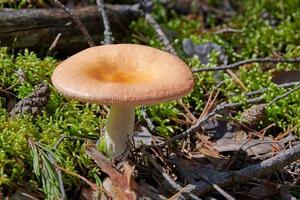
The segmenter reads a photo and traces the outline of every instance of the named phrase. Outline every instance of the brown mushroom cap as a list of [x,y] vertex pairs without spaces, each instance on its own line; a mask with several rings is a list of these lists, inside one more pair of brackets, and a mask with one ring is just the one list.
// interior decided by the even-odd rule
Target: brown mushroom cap
[[194,84],[192,74],[188,66],[181,60],[175,56],[160,50],[147,46],[131,44],[114,44],[89,48],[78,53],[67,59],[56,67],[52,76],[52,82],[57,89],[66,96],[80,101],[92,103],[111,105],[117,104],[120,105],[146,105],[178,99],[190,92]]

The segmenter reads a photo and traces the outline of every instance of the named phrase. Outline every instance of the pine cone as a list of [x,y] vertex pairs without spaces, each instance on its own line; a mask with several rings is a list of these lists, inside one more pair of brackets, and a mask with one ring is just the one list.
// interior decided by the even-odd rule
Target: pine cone
[[42,108],[47,105],[50,95],[50,90],[46,83],[41,83],[36,87],[35,91],[23,99],[18,102],[14,107],[10,113],[12,117],[16,115],[26,113],[24,112],[30,113],[35,116],[41,113]]
[[245,123],[250,127],[254,127],[258,125],[260,121],[264,120],[266,116],[265,113],[266,108],[267,104],[257,104],[259,105],[254,105],[252,106],[248,109],[243,112],[241,117],[241,121],[244,123]]

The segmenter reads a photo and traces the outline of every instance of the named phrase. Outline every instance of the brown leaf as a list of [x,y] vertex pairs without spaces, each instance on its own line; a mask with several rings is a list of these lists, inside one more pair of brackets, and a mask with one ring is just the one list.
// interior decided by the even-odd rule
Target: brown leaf
[[263,199],[277,195],[279,192],[278,187],[277,189],[275,185],[265,184],[263,183],[251,189],[249,192],[251,195],[257,197],[257,199]]
[[[14,200],[32,200],[43,199],[45,198],[43,194],[39,192],[35,191],[31,191],[28,189],[23,187],[20,187],[16,188],[16,190],[14,194],[12,194],[11,199]],[[0,196],[1,198],[1,194]]]
[[179,177],[185,181],[182,182],[190,183],[194,183],[198,181],[199,181],[199,177],[204,176],[209,177],[219,173],[216,169],[212,164],[201,164],[198,162],[194,160],[180,159],[173,159],[169,161],[174,165],[176,170]]
[[281,187],[280,190],[280,196],[282,200],[297,200],[297,198],[292,195],[288,189],[289,188],[283,187]]
[[238,125],[234,123],[230,122],[226,120],[215,118],[211,118],[209,119],[204,121],[201,125],[203,132],[207,133],[207,135],[214,139],[218,139],[225,138],[230,139],[234,137],[234,132],[239,131],[240,129]]
[[206,156],[208,156],[214,158],[220,158],[219,152],[215,150],[211,150],[206,148],[202,148],[198,151],[201,151],[199,152]]
[[272,81],[277,84],[282,84],[287,83],[300,81],[300,70],[291,70],[289,71],[276,71],[272,72]]
[[98,200],[100,195],[99,191],[97,190],[92,189],[94,188],[82,188],[81,194],[80,195],[80,199],[83,200]]
[[247,140],[235,141],[227,139],[222,139],[218,140],[216,144],[213,147],[219,151],[220,152],[226,152],[237,151],[241,148],[247,152],[249,156],[250,155],[257,155],[266,154],[270,152],[272,152],[273,147],[272,144],[272,139],[268,137],[265,137],[264,140],[260,140],[254,139],[248,142]]
[[134,169],[135,168],[128,165],[130,164],[124,164],[124,169],[125,173],[123,174],[114,166],[112,162],[107,159],[96,147],[96,146],[92,144],[88,144],[87,146],[86,144],[86,152],[95,162],[101,169],[101,170],[107,174],[108,174],[109,178],[105,179],[103,185],[107,193],[114,198],[112,199],[121,199],[134,200],[136,199],[136,195],[134,191],[132,190],[131,186],[137,184],[134,184],[134,180],[130,177]]
[[278,141],[273,140],[273,138],[267,136],[262,139],[253,139],[249,141],[247,140],[243,140],[237,141],[226,139],[221,139],[216,142],[213,146],[213,148],[214,148],[220,152],[224,152],[237,151],[241,149],[245,151],[250,155],[259,155],[271,153],[274,149],[274,148],[279,149],[283,148],[285,143],[286,143],[295,139],[295,136],[291,135],[289,135],[284,138]]
[[[201,148],[200,151],[200,153],[204,155],[206,159],[208,159],[212,164],[218,168],[221,168],[228,164],[228,160],[220,157],[220,156],[219,152],[215,150],[211,150],[206,148]],[[194,152],[192,155],[192,157],[196,157]]]
[[133,179],[132,181],[132,175],[134,171],[135,167],[134,166],[130,166],[128,162],[125,162],[123,166],[124,170],[124,175],[126,176],[127,180],[127,184],[130,186],[135,183]]
[[132,191],[125,189],[127,190],[124,190],[116,185],[110,180],[112,179],[106,178],[104,182],[103,181],[103,185],[105,189],[114,200],[135,200],[136,198],[136,194]]

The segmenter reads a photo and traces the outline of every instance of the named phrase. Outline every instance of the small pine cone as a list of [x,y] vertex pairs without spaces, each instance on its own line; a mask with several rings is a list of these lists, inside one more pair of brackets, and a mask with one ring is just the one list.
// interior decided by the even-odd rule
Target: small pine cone
[[47,104],[50,96],[50,90],[46,83],[41,83],[36,87],[35,91],[23,99],[18,102],[14,107],[10,113],[12,117],[16,115],[26,113],[24,112],[30,113],[35,116],[39,114],[44,106]]
[[266,116],[265,113],[266,108],[267,104],[257,104],[259,105],[254,105],[250,107],[250,108],[246,110],[242,113],[241,120],[242,122],[247,124],[250,127],[254,127],[259,124],[260,121],[264,120]]

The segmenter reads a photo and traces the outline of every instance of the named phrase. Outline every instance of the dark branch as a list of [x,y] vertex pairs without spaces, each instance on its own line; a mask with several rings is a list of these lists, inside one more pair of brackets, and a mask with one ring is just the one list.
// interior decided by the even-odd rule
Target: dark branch
[[90,47],[95,46],[95,44],[91,36],[87,30],[85,26],[76,14],[70,9],[64,5],[58,0],[51,0],[51,2],[66,12],[73,20],[77,25],[78,27],[81,31],[89,45]]
[[[251,180],[254,178],[258,178],[267,175],[283,168],[296,160],[300,159],[300,145],[297,145],[274,156],[268,159],[257,164],[251,165],[241,170],[233,172],[222,172],[215,175],[210,178],[214,183],[222,187],[231,186],[235,184],[240,183],[246,182]],[[186,192],[190,192],[194,194],[199,196],[204,195],[214,190],[213,186],[205,181],[199,181],[198,183],[186,185],[183,189]]]
[[[203,118],[197,120],[197,122],[188,129],[180,134],[176,135],[169,140],[168,142],[171,143],[186,137],[191,134],[196,132],[201,129],[201,127],[202,123],[223,110],[231,108],[231,109],[240,107],[244,104],[240,103],[224,103],[226,102],[219,104],[215,109],[210,112]],[[258,103],[264,100],[263,96],[260,96],[260,97],[249,99],[246,102],[250,104],[257,103]]]
[[181,198],[179,199],[184,200],[188,199],[197,200],[201,200],[201,199],[194,195],[190,193],[185,194],[180,192],[182,188],[179,184],[174,181],[164,170],[163,167],[158,164],[152,157],[148,152],[144,151],[144,154],[152,165],[154,166],[156,170],[160,173],[171,188],[170,189],[174,191],[179,192],[181,194]]
[[150,13],[145,13],[145,19],[153,28],[156,31],[157,35],[161,41],[164,47],[164,49],[174,55],[178,55],[177,54],[174,48],[171,44],[169,40],[163,31],[160,26]]
[[212,67],[196,69],[192,69],[193,74],[194,73],[198,72],[211,71],[217,71],[221,70],[234,69],[239,67],[243,65],[254,63],[300,63],[300,58],[291,58],[287,59],[277,58],[259,58],[255,59],[251,59],[247,60],[239,61],[235,63],[227,65]]
[[[260,94],[268,90],[270,88],[263,88],[261,89],[244,94],[247,96],[251,96]],[[282,88],[290,87],[300,84],[300,81],[295,81],[297,82],[293,82],[281,84],[277,85],[277,87]]]
[[280,96],[278,96],[272,100],[272,101],[267,104],[270,105],[280,100],[281,99],[286,97],[290,94],[294,92],[295,92],[295,91],[300,89],[300,84],[296,85],[296,87],[292,89]]

